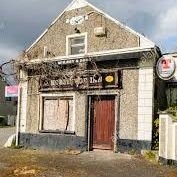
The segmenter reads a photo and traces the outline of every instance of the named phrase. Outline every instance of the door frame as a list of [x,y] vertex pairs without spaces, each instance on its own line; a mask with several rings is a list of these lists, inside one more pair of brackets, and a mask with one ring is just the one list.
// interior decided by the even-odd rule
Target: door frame
[[103,93],[101,94],[89,94],[88,97],[88,128],[87,132],[88,138],[87,136],[88,144],[88,151],[92,151],[92,145],[91,140],[92,142],[92,135],[91,137],[92,133],[91,120],[91,104],[93,97],[98,96],[114,96],[115,98],[114,97],[115,105],[115,116],[114,131],[114,135],[115,135],[117,136],[114,136],[113,147],[113,152],[117,152],[117,147],[118,135],[117,137],[119,129],[117,128],[119,124],[118,121],[119,114],[120,108],[120,101],[119,97],[120,98],[119,94],[115,93],[110,94],[112,93],[106,94],[108,93]]

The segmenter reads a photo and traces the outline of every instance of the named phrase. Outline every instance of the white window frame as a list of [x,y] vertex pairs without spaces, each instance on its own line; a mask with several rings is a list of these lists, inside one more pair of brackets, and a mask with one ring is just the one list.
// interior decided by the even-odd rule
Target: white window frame
[[[87,33],[88,32],[84,33],[80,33],[78,34],[68,35],[66,37],[66,56],[81,56],[85,54],[87,54],[88,40],[87,35],[88,37]],[[85,37],[85,52],[81,54],[73,54],[75,55],[70,54],[70,50],[71,48],[70,43],[70,39],[73,38],[77,38],[78,37]]]
[[73,134],[74,133],[75,135],[76,131],[76,124],[75,126],[76,121],[76,117],[75,112],[76,112],[75,107],[76,103],[75,94],[54,94],[50,93],[52,94],[41,94],[40,99],[40,113],[39,128],[39,132],[42,133],[44,132],[45,134],[45,129],[44,131],[43,128],[43,109],[44,109],[43,105],[44,101],[43,103],[44,98],[61,98],[65,97],[72,98],[73,100],[73,119],[72,130],[73,128],[74,132],[69,132],[67,133],[67,132],[68,131],[64,132],[60,131],[56,132],[54,129],[54,131],[46,130],[49,134],[50,132],[53,133],[51,132],[62,133],[66,133],[68,134],[70,133]]

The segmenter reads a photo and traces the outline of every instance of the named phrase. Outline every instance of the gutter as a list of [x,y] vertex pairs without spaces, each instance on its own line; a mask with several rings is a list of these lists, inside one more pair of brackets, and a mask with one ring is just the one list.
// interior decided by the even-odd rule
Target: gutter
[[[157,48],[155,45],[154,47],[148,48],[139,47],[131,48],[121,49],[105,51],[98,52],[94,52],[80,55],[76,55],[62,56],[52,58],[48,58],[32,59],[32,60],[25,63],[29,64],[35,64],[43,62],[51,62],[51,61],[55,62],[59,61],[59,62],[72,60],[83,59],[94,57],[108,56],[115,55],[128,54],[140,52],[146,52],[154,50],[157,50]],[[23,63],[22,61],[21,63]]]

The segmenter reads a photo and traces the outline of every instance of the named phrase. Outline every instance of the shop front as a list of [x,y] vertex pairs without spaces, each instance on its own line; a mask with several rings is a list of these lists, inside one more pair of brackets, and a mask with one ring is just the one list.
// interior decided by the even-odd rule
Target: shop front
[[29,147],[53,149],[78,149],[85,150],[102,149],[111,150],[115,152],[132,150],[151,149],[152,139],[152,128],[154,111],[155,75],[155,64],[160,55],[160,50],[155,44],[144,36],[127,27],[84,0],[74,0],[37,40],[20,56],[17,65],[19,73],[19,79],[20,93],[18,111],[18,121],[17,144]]

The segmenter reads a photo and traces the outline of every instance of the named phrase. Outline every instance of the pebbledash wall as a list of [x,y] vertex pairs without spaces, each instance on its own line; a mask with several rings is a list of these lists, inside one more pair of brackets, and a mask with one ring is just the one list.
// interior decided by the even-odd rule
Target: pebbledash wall
[[[153,78],[154,71],[152,67],[148,67],[146,68],[141,68],[137,70],[136,69],[136,74],[129,71],[130,73],[130,76],[123,80],[123,86],[128,85],[124,89],[126,100],[124,100],[124,96],[120,97],[120,119],[119,136],[120,134],[118,141],[118,150],[129,150],[134,149],[138,150],[143,149],[151,149],[152,137],[152,124],[154,111],[153,107],[154,91],[154,76]],[[131,75],[132,74],[134,74],[134,77]],[[130,100],[128,99],[131,98]]]
[[[119,26],[109,19],[104,16],[99,12],[97,12],[93,7],[87,6],[82,8],[65,11],[55,23],[50,27],[42,38],[33,46],[31,46],[30,50],[26,53],[29,59],[39,58],[43,59],[43,49],[46,45],[50,53],[49,58],[55,56],[65,56],[67,47],[66,42],[66,36],[69,35],[75,34],[75,26],[66,23],[66,20],[76,16],[81,15],[92,14],[89,16],[89,20],[85,20],[84,23],[77,26],[81,33],[87,33],[87,53],[96,52],[109,50],[120,49],[138,47],[140,44],[140,39],[137,35],[133,34],[129,31],[124,29],[120,24]],[[94,28],[100,26],[105,27],[107,32],[106,37],[96,37],[94,34]],[[117,36],[117,38],[114,37]]]
[[[19,107],[19,144],[29,147],[55,149],[63,149],[70,148],[88,150],[89,140],[89,126],[88,122],[89,112],[89,97],[92,95],[115,95],[116,110],[116,114],[115,118],[116,122],[114,140],[114,151],[125,151],[133,149],[139,150],[144,149],[151,149],[152,137],[152,125],[154,110],[154,65],[158,57],[155,46],[151,41],[127,27],[114,20],[106,14],[84,0],[74,0],[52,24],[41,37],[37,39],[35,43],[27,50],[25,55],[21,57],[21,62],[33,63],[37,62],[48,61],[59,58],[63,58],[67,59],[66,52],[67,44],[66,40],[67,36],[75,33],[74,26],[66,23],[67,20],[74,16],[86,14],[93,14],[82,24],[77,26],[81,33],[87,33],[87,53],[90,54],[97,52],[109,53],[112,58],[115,57],[114,61],[120,56],[122,51],[129,56],[132,52],[132,59],[130,56],[125,60],[121,60],[122,64],[118,65],[122,71],[122,89],[92,90],[79,92],[77,91],[61,91],[39,92],[39,81],[34,78],[28,76],[28,72],[22,69],[20,71],[21,80],[19,84],[21,88],[21,93]],[[73,102],[75,134],[40,133],[42,110],[41,111],[42,98],[46,96],[48,97],[69,96],[73,96]],[[95,37],[93,29],[101,25],[105,27],[107,31],[107,35],[102,37]],[[44,47],[47,47],[49,54],[44,59]],[[134,58],[134,51],[139,51],[139,55]],[[118,50],[116,55],[111,56],[111,54],[114,50]],[[147,48],[151,55],[152,56],[147,55]],[[146,60],[142,60],[143,52]],[[101,62],[104,62],[110,59],[108,58]],[[157,55],[152,55],[153,51]],[[114,64],[110,67],[114,68]]]
[[[46,148],[63,149],[68,147],[75,148],[88,149],[88,123],[88,95],[105,94],[109,95],[112,94],[116,95],[117,112],[120,114],[117,117],[117,145],[115,150],[122,151],[133,149],[151,149],[152,131],[153,105],[153,93],[154,95],[153,87],[154,83],[153,78],[153,68],[148,68],[144,69],[123,70],[123,90],[89,91],[87,93],[71,92],[44,93],[36,92],[34,96],[30,90],[32,83],[28,82],[21,84],[22,91],[21,104],[20,127],[20,143],[26,146]],[[43,96],[73,96],[75,113],[75,135],[69,135],[46,133],[39,133],[40,118],[41,110],[40,106],[41,100]],[[37,87],[38,84],[33,81],[33,86]]]

